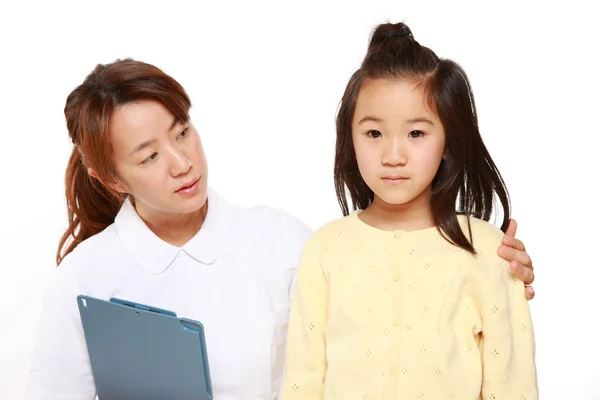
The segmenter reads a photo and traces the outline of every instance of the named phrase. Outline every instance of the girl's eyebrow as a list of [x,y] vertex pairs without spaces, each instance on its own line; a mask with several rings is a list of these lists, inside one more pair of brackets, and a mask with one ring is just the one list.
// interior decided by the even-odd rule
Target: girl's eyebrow
[[[407,123],[412,124],[422,122],[422,123],[426,123],[433,126],[434,124],[431,120],[426,117],[416,117],[418,118],[414,118],[406,120]],[[358,123],[359,125],[365,122],[382,122],[382,119],[374,116],[369,115],[365,115]]]
[[434,124],[432,121],[425,117],[420,117],[416,118],[413,118],[405,121],[408,123],[412,124],[421,122],[426,123],[431,125],[435,125]]
[[373,122],[381,122],[382,120],[383,119],[374,116],[366,115],[357,123],[360,124],[370,121]]

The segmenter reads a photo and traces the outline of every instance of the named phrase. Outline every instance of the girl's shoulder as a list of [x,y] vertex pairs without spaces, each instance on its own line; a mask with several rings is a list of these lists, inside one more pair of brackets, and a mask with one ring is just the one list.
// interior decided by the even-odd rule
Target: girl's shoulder
[[479,253],[489,253],[492,249],[494,254],[496,254],[497,248],[501,244],[504,233],[499,227],[487,221],[471,216],[459,216],[459,221],[465,235],[469,238],[469,224],[475,249]]
[[[473,246],[476,252],[476,256],[469,255],[465,255],[465,265],[472,265],[482,276],[499,278],[501,275],[510,273],[507,267],[508,261],[499,256],[498,251],[503,239],[504,233],[499,227],[490,222],[473,217],[468,217],[471,229]],[[467,217],[462,217],[461,226],[468,239],[469,237],[467,221]]]
[[349,215],[332,220],[322,225],[313,231],[311,235],[308,237],[307,244],[309,246],[319,245],[320,246],[332,244],[336,243],[341,244],[354,239],[360,235],[355,216],[355,211]]

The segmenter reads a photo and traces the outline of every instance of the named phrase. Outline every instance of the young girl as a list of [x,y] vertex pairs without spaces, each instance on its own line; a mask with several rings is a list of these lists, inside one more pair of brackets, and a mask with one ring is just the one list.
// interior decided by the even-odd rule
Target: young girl
[[[509,222],[509,197],[503,181],[480,136],[472,91],[464,71],[454,62],[438,58],[434,52],[416,42],[409,28],[402,23],[379,25],[374,32],[365,59],[347,85],[338,116],[335,173],[336,191],[345,217],[325,225],[309,238],[304,248],[291,307],[283,399],[379,399],[532,400],[538,398],[533,331],[527,301],[523,296],[523,283],[513,278],[496,251]],[[503,209],[502,231],[489,223],[495,194]],[[345,189],[349,192],[355,211],[349,214]]]

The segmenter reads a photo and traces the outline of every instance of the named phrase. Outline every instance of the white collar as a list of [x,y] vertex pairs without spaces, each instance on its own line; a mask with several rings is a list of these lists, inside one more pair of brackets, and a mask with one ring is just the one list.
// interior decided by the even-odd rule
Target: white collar
[[152,274],[159,274],[163,272],[169,267],[180,251],[183,251],[199,262],[206,265],[214,263],[217,259],[224,245],[231,222],[231,207],[228,202],[208,187],[208,209],[205,221],[198,233],[180,248],[172,245],[162,240],[151,231],[139,216],[128,198],[123,204],[115,219],[116,230],[128,251],[140,266]]

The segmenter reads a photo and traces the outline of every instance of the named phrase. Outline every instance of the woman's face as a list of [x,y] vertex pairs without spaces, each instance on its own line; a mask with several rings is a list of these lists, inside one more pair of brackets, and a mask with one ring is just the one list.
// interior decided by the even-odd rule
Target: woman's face
[[127,193],[134,198],[138,213],[146,217],[157,216],[167,216],[171,214],[187,214],[197,211],[207,202],[207,177],[208,169],[205,155],[198,133],[192,125],[176,119],[160,102],[145,100],[118,107],[112,114],[109,128],[111,144],[113,149],[113,160],[117,177],[112,187],[119,192]]

